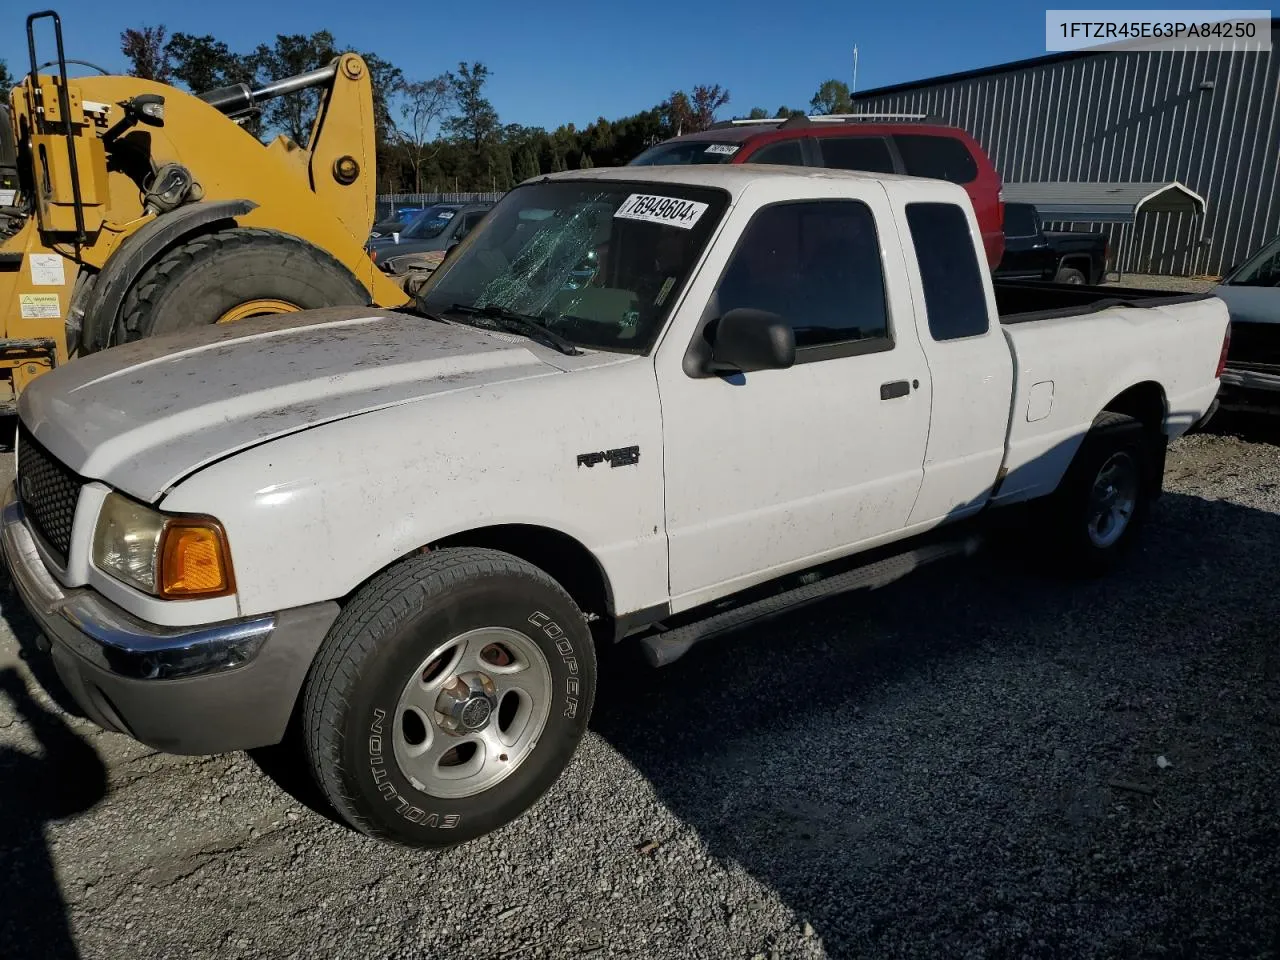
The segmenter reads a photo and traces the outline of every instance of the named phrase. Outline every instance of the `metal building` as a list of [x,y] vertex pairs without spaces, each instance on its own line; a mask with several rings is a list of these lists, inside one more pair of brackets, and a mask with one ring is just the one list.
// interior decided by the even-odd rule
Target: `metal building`
[[1005,182],[1181,182],[1205,199],[1206,213],[1154,212],[1140,214],[1132,224],[1052,223],[1054,229],[1102,229],[1109,234],[1113,271],[1183,275],[1215,275],[1224,272],[1280,231],[1280,20],[1272,20],[1273,52],[1143,52],[1110,50],[1062,53],[861,92],[853,96],[856,112],[922,113],[967,130],[982,144]]

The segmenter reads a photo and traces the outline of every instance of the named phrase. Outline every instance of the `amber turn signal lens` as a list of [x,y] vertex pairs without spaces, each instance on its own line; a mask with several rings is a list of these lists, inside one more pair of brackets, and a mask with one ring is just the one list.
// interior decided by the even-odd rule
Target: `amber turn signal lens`
[[230,593],[233,589],[233,578],[225,536],[220,526],[210,521],[170,521],[165,531],[161,549],[160,594],[165,597],[205,597]]

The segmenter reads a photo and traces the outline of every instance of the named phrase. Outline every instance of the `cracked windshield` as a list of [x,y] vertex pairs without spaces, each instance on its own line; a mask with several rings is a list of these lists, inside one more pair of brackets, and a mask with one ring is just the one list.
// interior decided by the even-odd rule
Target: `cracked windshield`
[[686,186],[626,183],[562,182],[527,185],[512,192],[492,213],[472,237],[420,292],[419,303],[429,313],[468,320],[477,312],[522,314],[574,346],[640,354],[649,349],[684,287],[727,203],[723,192]]

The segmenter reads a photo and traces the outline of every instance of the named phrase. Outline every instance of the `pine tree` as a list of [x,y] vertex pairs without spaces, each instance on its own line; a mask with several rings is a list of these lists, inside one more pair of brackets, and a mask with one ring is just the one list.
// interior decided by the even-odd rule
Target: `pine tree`
[[529,146],[520,152],[516,169],[517,183],[537,177],[541,172],[537,157],[533,147]]

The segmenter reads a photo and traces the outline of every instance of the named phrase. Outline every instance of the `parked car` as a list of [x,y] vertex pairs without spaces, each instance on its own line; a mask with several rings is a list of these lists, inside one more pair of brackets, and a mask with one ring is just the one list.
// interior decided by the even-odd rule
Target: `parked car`
[[426,209],[397,235],[370,239],[368,249],[375,262],[385,270],[395,273],[395,265],[389,262],[394,258],[405,255],[418,255],[435,252],[443,253],[460,241],[478,224],[494,205],[490,202],[436,204]]
[[1226,303],[1231,315],[1231,339],[1222,381],[1221,405],[1223,409],[1248,409],[1263,412],[1280,412],[1280,236],[1267,243],[1243,263],[1229,271],[1212,292]]
[[403,207],[397,209],[393,215],[375,224],[371,231],[371,238],[376,238],[384,236],[389,236],[401,230],[419,214],[423,212],[423,207]]
[[1004,254],[994,273],[1000,279],[1040,279],[1070,284],[1097,285],[1105,279],[1109,251],[1106,235],[1099,233],[1080,231],[1045,232],[1036,206],[1026,203],[1005,202],[1004,207]]
[[631,160],[631,165],[770,163],[902,174],[946,180],[964,186],[975,208],[988,264],[993,267],[1001,261],[1004,243],[1001,180],[985,152],[972,136],[958,127],[922,122],[923,116],[891,114],[856,114],[723,122],[703,132],[682,135],[657,144]]
[[51,642],[50,657],[78,704],[98,723],[171,753],[218,753],[277,743],[294,722],[310,766],[336,811],[366,833],[413,846],[448,846],[479,836],[519,816],[556,780],[578,747],[597,695],[596,645],[632,641],[660,666],[706,638],[829,594],[885,583],[927,562],[970,552],[989,514],[1023,505],[1038,548],[1071,573],[1102,573],[1124,554],[1160,489],[1166,446],[1211,406],[1227,321],[1225,305],[1208,295],[1133,294],[1119,308],[1090,287],[993,281],[978,247],[978,224],[966,191],[944,181],[748,166],[581,170],[532,180],[509,192],[423,286],[414,312],[355,307],[256,318],[97,352],[36,379],[20,399],[16,482],[5,494],[0,541],[20,597]]

